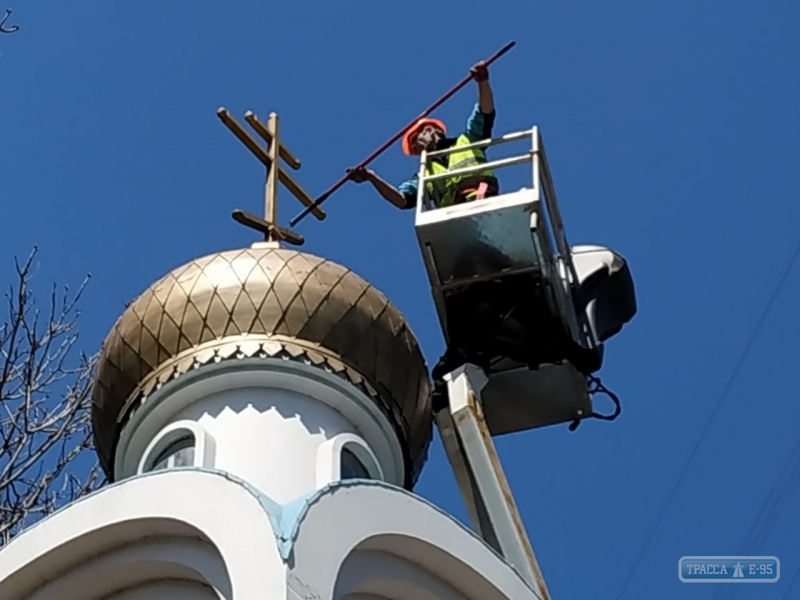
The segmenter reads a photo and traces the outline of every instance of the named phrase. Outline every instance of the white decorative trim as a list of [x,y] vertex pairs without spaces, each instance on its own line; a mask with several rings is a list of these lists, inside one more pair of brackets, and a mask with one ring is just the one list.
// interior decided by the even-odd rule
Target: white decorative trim
[[[222,590],[228,580],[233,588],[224,598],[286,598],[286,569],[276,543],[266,543],[278,536],[266,506],[256,492],[237,479],[218,472],[186,469],[159,471],[107,486],[75,501],[40,520],[14,537],[0,552],[0,597],[4,600],[29,600],[32,594],[48,582],[60,580],[70,571],[90,562],[93,557],[110,555],[117,548],[137,544],[146,538],[162,540],[166,537],[195,538],[208,541],[221,558],[222,571],[214,563],[204,562],[203,574],[207,581]],[[78,590],[51,594],[49,598],[98,600],[110,596],[101,594],[101,581],[96,578],[89,590],[96,595],[81,595]],[[131,564],[121,577],[139,578],[140,569]],[[158,568],[158,556],[148,551],[149,568]],[[188,555],[180,552],[172,561],[187,564]]]
[[163,428],[151,441],[141,455],[137,469],[138,475],[152,470],[153,465],[151,463],[153,458],[158,456],[165,448],[188,433],[192,435],[194,442],[194,458],[192,466],[199,467],[213,468],[216,444],[212,435],[196,422],[183,420],[171,424]]
[[162,538],[155,541],[138,541],[97,554],[88,560],[48,581],[27,600],[51,600],[55,598],[75,598],[96,599],[107,598],[135,590],[155,586],[165,588],[162,592],[168,592],[170,587],[179,585],[200,584],[222,598],[230,595],[232,586],[226,575],[225,565],[217,548],[201,540],[188,538]]
[[371,450],[379,457],[386,482],[402,486],[405,479],[405,467],[402,448],[393,424],[372,399],[352,384],[344,380],[334,373],[310,364],[277,358],[244,358],[238,360],[205,365],[169,382],[146,398],[130,416],[122,429],[115,454],[114,479],[120,480],[135,474],[140,457],[146,453],[144,449],[174,415],[200,399],[222,391],[242,388],[285,389],[314,399],[332,408],[353,424]]
[[341,454],[343,449],[348,448],[363,464],[372,479],[385,481],[384,472],[376,456],[363,439],[356,435],[348,433],[341,433],[321,444],[317,452],[317,460],[316,473],[317,487],[321,488],[333,482],[341,481]]

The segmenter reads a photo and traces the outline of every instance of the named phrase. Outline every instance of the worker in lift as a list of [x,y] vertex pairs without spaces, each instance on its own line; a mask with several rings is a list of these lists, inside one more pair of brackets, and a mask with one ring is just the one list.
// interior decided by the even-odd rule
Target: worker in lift
[[[480,61],[470,71],[478,86],[478,101],[468,119],[465,131],[456,137],[446,137],[447,131],[445,124],[441,120],[427,118],[421,119],[405,134],[401,144],[404,152],[408,156],[420,155],[423,150],[432,151],[467,145],[491,137],[496,114],[492,90],[489,82],[488,67]],[[488,170],[482,172],[437,180],[425,184],[429,195],[437,208],[498,195],[498,183],[493,171]],[[417,175],[395,187],[383,179],[372,170],[359,168],[348,171],[352,180],[358,183],[369,181],[385,199],[400,209],[413,209],[416,205],[418,190],[418,180]],[[481,148],[453,152],[446,156],[431,159],[428,168],[428,174],[435,174],[486,162],[486,156]]]

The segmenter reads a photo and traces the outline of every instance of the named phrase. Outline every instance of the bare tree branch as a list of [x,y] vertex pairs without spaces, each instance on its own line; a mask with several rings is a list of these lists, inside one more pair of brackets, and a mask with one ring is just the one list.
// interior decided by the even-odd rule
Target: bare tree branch
[[35,248],[24,263],[16,262],[16,281],[5,295],[7,315],[0,323],[0,546],[6,543],[14,534],[63,505],[90,492],[104,483],[105,479],[94,455],[91,432],[90,393],[97,355],[86,356],[77,350],[78,331],[75,325],[80,313],[77,307],[88,282],[88,276],[73,295],[65,287],[61,292],[54,284],[45,313],[37,304],[31,286]]

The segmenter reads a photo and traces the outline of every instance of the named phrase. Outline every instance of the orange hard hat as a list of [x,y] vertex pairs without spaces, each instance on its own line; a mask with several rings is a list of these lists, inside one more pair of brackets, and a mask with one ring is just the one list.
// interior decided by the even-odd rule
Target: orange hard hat
[[446,134],[446,127],[444,123],[438,119],[424,118],[418,121],[414,126],[407,131],[402,141],[402,146],[403,152],[407,155],[412,155],[411,146],[413,138],[419,133],[419,131],[427,125],[431,125],[440,129]]

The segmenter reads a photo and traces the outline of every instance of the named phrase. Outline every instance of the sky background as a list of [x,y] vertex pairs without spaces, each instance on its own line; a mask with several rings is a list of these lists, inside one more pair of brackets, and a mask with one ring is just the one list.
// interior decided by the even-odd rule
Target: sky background
[[[125,305],[161,275],[196,256],[251,244],[257,236],[229,219],[232,208],[261,212],[263,168],[214,115],[225,105],[242,123],[245,110],[280,113],[283,140],[304,164],[296,179],[313,195],[318,195],[468,73],[471,65],[514,39],[518,45],[490,69],[497,107],[496,133],[540,125],[570,243],[605,244],[627,257],[635,278],[640,313],[607,347],[601,378],[623,401],[623,414],[616,422],[587,421],[573,434],[563,425],[495,440],[554,600],[800,599],[800,411],[797,379],[800,264],[791,271],[751,344],[751,339],[799,243],[800,6],[797,2],[589,1],[550,2],[516,1],[403,2],[137,2],[16,0],[10,6],[19,32],[0,36],[0,284],[10,284],[14,258],[39,246],[37,284],[43,291],[52,281],[76,285],[88,271],[94,275],[83,304],[81,348],[94,352]],[[413,228],[413,213],[396,211],[368,186],[349,183],[326,203],[327,220],[307,219],[298,226],[308,250],[347,265],[381,289],[407,316],[431,365],[442,351],[442,340]],[[778,555],[782,580],[772,585],[687,585],[677,579],[677,561],[684,555]],[[461,519],[468,519],[438,438],[416,491]],[[397,145],[371,165],[385,177],[398,183],[418,167]],[[477,96],[472,83],[435,113],[456,129],[462,125]],[[283,190],[279,216],[284,224],[300,210],[297,202]],[[499,172],[505,189],[525,184],[525,170]]]

